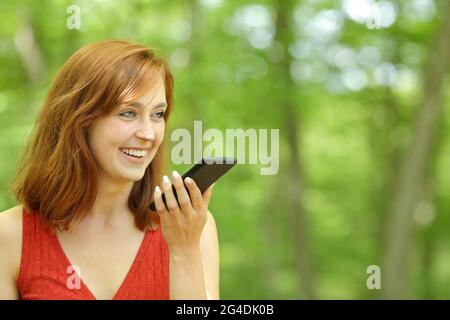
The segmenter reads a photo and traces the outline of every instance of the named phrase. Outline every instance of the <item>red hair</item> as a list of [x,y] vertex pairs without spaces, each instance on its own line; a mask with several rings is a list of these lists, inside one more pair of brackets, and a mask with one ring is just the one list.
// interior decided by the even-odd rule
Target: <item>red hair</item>
[[[12,192],[19,202],[23,204],[27,211],[36,210],[52,229],[69,230],[74,219],[84,218],[92,207],[97,195],[97,166],[87,140],[87,131],[96,119],[111,112],[116,106],[138,100],[141,92],[153,85],[157,77],[161,75],[164,81],[166,98],[168,106],[164,118],[167,121],[173,107],[173,77],[165,60],[156,56],[153,50],[144,46],[117,40],[109,40],[95,43],[81,48],[68,59],[56,76],[49,90],[44,103],[37,117],[35,126],[27,144],[12,186]],[[156,228],[159,223],[159,218],[156,212],[152,212],[148,207],[152,200],[153,190],[160,180],[164,169],[164,161],[165,147],[163,142],[141,180],[134,182],[128,201],[128,207],[134,215],[136,224],[139,229]]]

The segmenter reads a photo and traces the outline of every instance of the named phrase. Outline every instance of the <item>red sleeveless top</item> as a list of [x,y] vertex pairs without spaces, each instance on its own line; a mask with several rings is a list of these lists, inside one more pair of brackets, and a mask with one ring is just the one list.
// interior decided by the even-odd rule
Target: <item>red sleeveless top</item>
[[[74,268],[65,254],[55,233],[52,232],[39,215],[33,211],[29,213],[23,208],[23,221],[22,250],[20,266],[17,281],[17,286],[21,299],[25,300],[34,299],[59,300],[77,299],[86,300],[95,300],[96,298],[82,280],[82,272],[80,277],[75,273]],[[155,230],[147,230],[137,254],[125,278],[114,296],[112,300],[127,300],[131,299],[142,300],[169,300],[169,252],[160,227]]]

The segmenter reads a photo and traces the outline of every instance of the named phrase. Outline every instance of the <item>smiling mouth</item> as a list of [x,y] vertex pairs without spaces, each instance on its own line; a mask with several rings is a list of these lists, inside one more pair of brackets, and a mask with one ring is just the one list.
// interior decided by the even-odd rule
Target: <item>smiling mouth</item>
[[144,150],[140,151],[132,150],[124,148],[120,148],[119,150],[126,155],[139,159],[144,157],[148,154],[149,150]]

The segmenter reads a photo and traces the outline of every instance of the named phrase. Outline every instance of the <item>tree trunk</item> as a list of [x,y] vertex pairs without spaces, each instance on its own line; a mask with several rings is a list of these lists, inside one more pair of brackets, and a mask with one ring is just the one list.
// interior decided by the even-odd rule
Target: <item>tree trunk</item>
[[308,231],[308,227],[304,205],[304,187],[303,168],[299,146],[300,125],[299,120],[300,118],[292,97],[294,92],[298,90],[297,86],[293,81],[290,75],[290,69],[291,59],[287,50],[289,44],[292,39],[292,35],[288,22],[290,21],[289,16],[293,6],[292,1],[282,0],[277,0],[276,4],[277,6],[276,31],[275,40],[282,44],[285,49],[285,53],[284,57],[277,67],[278,74],[276,81],[280,83],[280,90],[282,91],[280,105],[282,106],[283,118],[283,127],[286,134],[291,157],[287,167],[288,174],[290,178],[289,184],[285,187],[290,193],[288,194],[290,213],[289,211],[294,241],[295,263],[297,272],[299,276],[298,290],[298,294],[301,298],[310,299],[314,299],[312,263]]
[[[188,44],[189,60],[188,68],[186,72],[196,80],[203,73],[199,71],[201,67],[198,62],[201,60],[201,48],[203,47],[202,40],[202,34],[203,16],[201,7],[198,0],[190,0],[187,2],[188,8],[188,12],[190,20],[191,33]],[[193,111],[188,114],[194,116],[193,120],[200,120],[195,118],[196,116],[202,113],[200,102],[198,98],[200,92],[192,89],[186,93],[184,97],[188,104],[188,107]],[[196,89],[195,84],[194,87]]]
[[21,14],[23,23],[15,35],[14,38],[15,49],[19,55],[27,73],[30,83],[34,85],[40,84],[44,79],[46,72],[46,67],[40,46],[36,40],[32,19],[28,8],[21,8]]
[[412,142],[401,165],[397,179],[387,225],[386,241],[387,245],[382,272],[382,294],[385,299],[399,299],[408,297],[408,288],[407,288],[410,241],[412,233],[412,211],[418,195],[419,187],[424,183],[426,171],[429,163],[439,121],[442,111],[442,84],[449,65],[450,45],[448,38],[450,31],[450,6],[446,5],[442,26],[434,45],[434,49],[430,50],[430,63],[425,73],[423,99],[420,105]]
[[279,270],[277,256],[275,253],[278,252],[279,243],[276,231],[276,219],[273,218],[277,214],[276,210],[279,202],[272,200],[275,199],[280,199],[281,195],[279,191],[282,190],[278,177],[278,181],[272,184],[267,185],[266,194],[272,195],[272,197],[267,197],[267,199],[263,205],[262,212],[262,218],[261,222],[262,236],[266,244],[266,248],[268,248],[264,253],[264,272],[267,285],[266,288],[270,295],[262,299],[283,299],[279,296],[280,292],[279,290],[280,286],[276,282],[276,275]]

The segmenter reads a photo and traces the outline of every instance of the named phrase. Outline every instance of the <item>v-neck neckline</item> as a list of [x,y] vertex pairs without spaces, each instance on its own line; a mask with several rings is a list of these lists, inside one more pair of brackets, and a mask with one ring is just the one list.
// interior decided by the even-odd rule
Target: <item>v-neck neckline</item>
[[[141,251],[144,249],[144,245],[146,241],[148,234],[148,230],[144,232],[144,236],[141,242],[138,250],[127,273],[122,281],[120,285],[111,299],[111,300],[115,300],[122,290],[131,274],[136,267],[138,260],[141,255]],[[65,252],[55,232],[53,235],[59,252],[65,261],[69,266],[73,265],[68,257]],[[81,285],[85,288],[89,295],[95,300],[99,300],[93,293],[86,284],[81,276],[77,274],[80,280]]]

